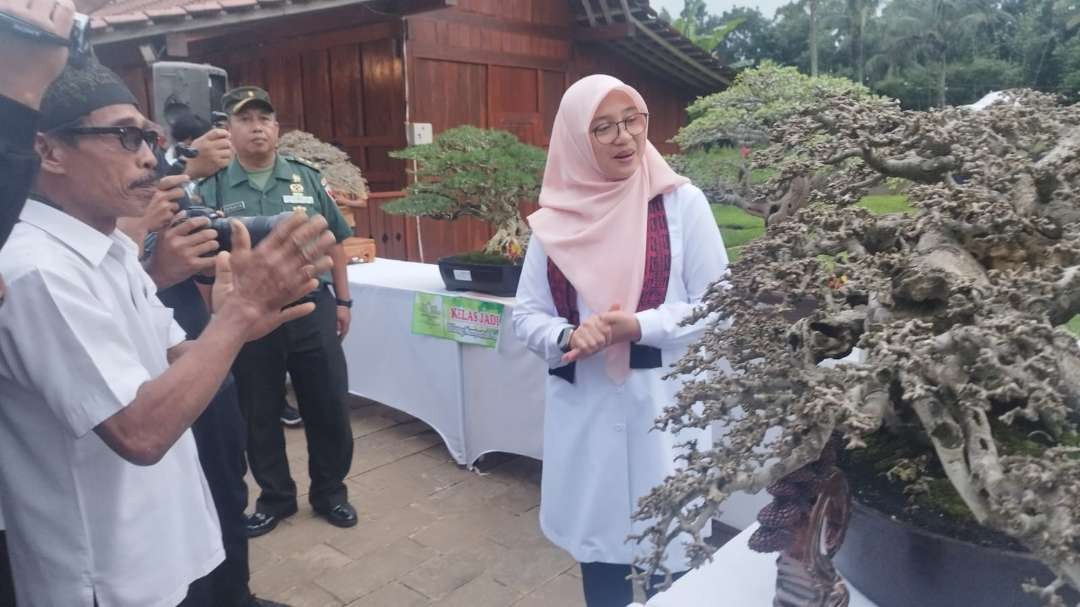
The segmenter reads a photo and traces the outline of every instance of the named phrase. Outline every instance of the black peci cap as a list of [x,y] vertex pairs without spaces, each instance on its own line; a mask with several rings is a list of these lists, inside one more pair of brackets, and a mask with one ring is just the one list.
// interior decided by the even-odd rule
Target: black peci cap
[[77,67],[69,63],[60,75],[46,90],[41,103],[38,130],[42,132],[48,132],[60,127],[70,125],[96,110],[111,105],[138,105],[137,100],[123,81],[118,75],[95,60],[91,60]]

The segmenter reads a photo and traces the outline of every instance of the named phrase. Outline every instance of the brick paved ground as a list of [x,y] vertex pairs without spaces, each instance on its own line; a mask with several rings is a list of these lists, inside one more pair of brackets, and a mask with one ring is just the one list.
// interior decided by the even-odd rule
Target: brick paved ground
[[[483,465],[483,475],[456,466],[436,433],[423,423],[380,405],[358,400],[353,403],[352,422],[355,440],[353,463],[347,483],[360,520],[354,529],[338,529],[315,517],[302,496],[300,512],[251,544],[252,589],[260,596],[302,607],[417,607],[433,605],[452,607],[576,607],[583,605],[578,568],[570,556],[544,539],[538,525],[540,462],[522,457],[500,457]],[[286,429],[290,465],[303,497],[308,488],[306,442],[302,429]],[[255,488],[249,477],[253,501]]]

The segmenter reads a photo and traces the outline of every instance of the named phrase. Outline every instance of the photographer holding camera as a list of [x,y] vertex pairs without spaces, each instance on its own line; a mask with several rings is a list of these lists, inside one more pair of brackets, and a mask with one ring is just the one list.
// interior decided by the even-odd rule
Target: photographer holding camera
[[35,147],[42,160],[35,188],[0,258],[0,269],[11,285],[0,319],[0,496],[6,518],[19,605],[141,606],[212,605],[205,578],[223,559],[221,531],[189,428],[217,392],[241,346],[315,310],[312,302],[289,306],[318,285],[317,276],[332,267],[326,253],[334,242],[323,219],[296,214],[281,222],[253,251],[247,230],[236,221],[231,226],[232,251],[215,256],[214,314],[197,340],[186,341],[171,312],[153,294],[158,288],[138,263],[135,244],[115,228],[119,217],[142,215],[157,189],[156,159],[152,149],[160,136],[138,110],[134,97],[116,75],[92,61],[77,69],[69,66],[46,92]]
[[[348,330],[351,306],[343,246],[332,247],[333,273],[320,276],[320,284],[307,297],[317,306],[314,314],[287,324],[263,338],[245,345],[234,366],[241,404],[248,426],[248,461],[261,491],[253,514],[248,519],[249,538],[271,532],[282,519],[297,513],[297,488],[290,474],[280,418],[285,400],[285,373],[291,376],[306,434],[311,482],[309,500],[315,512],[335,526],[350,527],[357,523],[356,512],[348,502],[345,481],[351,462],[353,443],[346,402],[347,386],[346,363],[340,340]],[[222,99],[237,157],[226,169],[199,183],[199,193],[204,205],[220,210],[227,216],[265,216],[299,209],[311,216],[324,216],[339,243],[352,234],[316,169],[297,159],[276,154],[279,130],[270,96],[258,87],[246,86],[230,90]]]

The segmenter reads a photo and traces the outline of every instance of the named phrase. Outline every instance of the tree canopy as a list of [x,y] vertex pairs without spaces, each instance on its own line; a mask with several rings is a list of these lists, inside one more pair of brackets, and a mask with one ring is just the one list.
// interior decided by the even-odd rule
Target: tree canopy
[[797,0],[779,8],[771,20],[753,8],[736,8],[710,16],[701,0],[690,0],[677,20],[685,26],[692,25],[695,32],[712,32],[726,24],[733,27],[718,41],[709,39],[710,51],[733,66],[758,65],[767,60],[794,67],[810,75],[815,55],[819,74],[841,76],[866,85],[874,91],[900,100],[904,108],[915,109],[972,103],[990,91],[1024,87],[1061,95],[1071,100],[1080,99],[1080,4],[1072,0]]

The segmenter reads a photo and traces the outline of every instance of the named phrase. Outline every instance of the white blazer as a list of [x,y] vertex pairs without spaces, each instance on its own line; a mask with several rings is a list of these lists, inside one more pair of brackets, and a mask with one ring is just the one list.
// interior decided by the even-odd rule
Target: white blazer
[[[553,376],[547,377],[540,524],[546,536],[581,562],[628,563],[651,552],[652,545],[627,542],[627,536],[645,530],[645,523],[630,521],[638,500],[676,470],[676,445],[697,437],[700,448],[709,448],[711,439],[709,431],[684,431],[678,434],[650,430],[665,406],[674,404],[682,381],[661,379],[704,331],[707,319],[690,326],[679,325],[701,300],[709,286],[723,276],[729,263],[721,236],[707,200],[699,188],[686,184],[663,196],[671,243],[671,272],[664,305],[636,314],[642,329],[640,344],[662,349],[662,368],[633,370],[623,386],[616,385],[607,376],[601,354],[577,362],[575,384]],[[552,368],[562,365],[557,339],[568,320],[557,316],[547,279],[547,257],[540,243],[533,237],[525,259],[513,315],[515,335]],[[665,564],[674,571],[689,569],[681,542],[674,542],[668,550]],[[582,321],[593,314],[579,295],[578,307]]]

